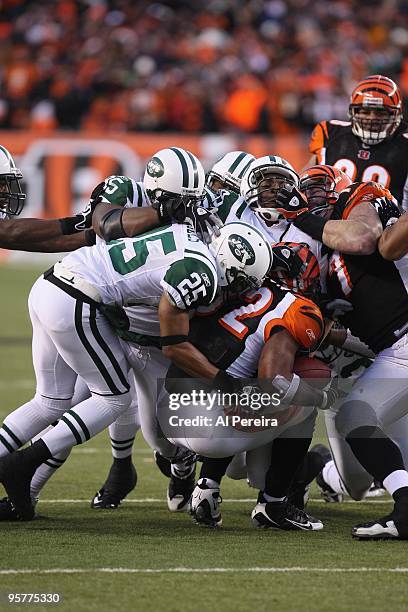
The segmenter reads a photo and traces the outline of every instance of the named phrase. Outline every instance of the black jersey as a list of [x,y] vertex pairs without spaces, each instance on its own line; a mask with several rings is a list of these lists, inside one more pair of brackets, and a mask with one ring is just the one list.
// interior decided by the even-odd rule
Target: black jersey
[[332,165],[343,171],[354,181],[375,181],[388,188],[404,209],[408,211],[408,125],[404,123],[399,126],[393,136],[375,145],[366,145],[352,133],[351,122],[332,120],[330,121],[323,121],[316,125],[310,141],[310,152],[317,156],[318,163]]
[[[404,256],[400,261],[392,262],[383,259],[378,251],[366,256],[348,255],[334,251],[329,258],[328,290],[331,297],[346,299],[352,304],[353,310],[342,317],[341,323],[370,347],[376,353],[392,345],[401,336],[408,331],[405,327],[408,322],[408,256]],[[354,185],[348,193],[341,194],[330,219],[346,219],[354,206],[358,205],[358,192],[364,190],[364,186]]]

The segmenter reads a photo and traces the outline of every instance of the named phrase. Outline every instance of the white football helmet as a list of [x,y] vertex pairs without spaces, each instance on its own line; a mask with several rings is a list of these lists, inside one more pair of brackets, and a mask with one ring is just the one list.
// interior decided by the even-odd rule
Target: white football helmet
[[22,173],[15,165],[13,158],[7,149],[0,145],[0,211],[8,215],[19,215],[23,208],[26,196],[22,191],[20,181],[23,177]]
[[[222,156],[212,167],[206,177],[206,186],[215,193],[220,189],[224,188],[233,192],[239,194],[242,177],[249,166],[255,159],[254,155],[241,151],[232,151]],[[220,184],[217,188],[217,182]]]
[[183,199],[187,201],[192,200],[200,202],[204,195],[205,173],[202,165],[198,158],[190,152],[178,147],[171,147],[159,151],[151,158],[147,164],[143,180],[146,193],[151,203],[159,203],[168,199]]
[[287,184],[299,187],[299,176],[289,162],[282,158],[277,156],[264,156],[253,161],[242,178],[241,185],[241,195],[246,201],[258,216],[268,223],[273,223],[278,221],[282,218],[279,212],[274,209],[277,195],[280,189]]
[[231,222],[221,227],[219,236],[213,238],[208,246],[216,261],[218,281],[220,287],[227,288],[236,294],[248,289],[261,287],[272,265],[273,257],[271,247],[261,232],[255,228],[243,222]]

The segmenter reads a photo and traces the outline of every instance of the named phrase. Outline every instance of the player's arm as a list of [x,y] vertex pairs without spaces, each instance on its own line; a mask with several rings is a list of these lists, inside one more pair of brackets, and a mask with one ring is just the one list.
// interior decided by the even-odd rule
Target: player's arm
[[364,202],[353,208],[346,219],[336,220],[330,220],[325,223],[322,234],[322,242],[331,249],[339,251],[346,254],[355,255],[367,255],[371,254],[375,251],[378,240],[383,230],[381,222],[376,211],[370,203]]
[[171,360],[176,365],[192,377],[213,380],[219,371],[188,339],[190,323],[188,311],[179,309],[171,303],[168,296],[165,292],[160,300],[159,309],[160,329],[163,354]]
[[61,225],[61,220],[19,219],[3,219],[0,223],[0,248],[33,252],[62,252],[71,251],[83,246],[92,245],[92,234],[89,230],[77,232],[70,234],[63,234],[63,229]]
[[123,237],[131,237],[149,230],[160,225],[159,215],[157,210],[149,206],[137,208],[126,208],[125,207],[102,202],[95,208],[92,220],[92,224],[95,231],[98,236],[107,241]]
[[408,253],[408,214],[405,213],[392,225],[386,228],[382,234],[378,243],[378,249],[383,258],[389,261],[396,261],[400,259]]

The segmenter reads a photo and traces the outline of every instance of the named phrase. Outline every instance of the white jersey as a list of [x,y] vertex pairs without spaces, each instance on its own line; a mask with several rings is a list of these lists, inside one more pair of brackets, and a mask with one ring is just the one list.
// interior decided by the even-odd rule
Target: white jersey
[[92,247],[84,247],[67,255],[62,262],[63,266],[93,286],[98,292],[104,305],[122,308],[130,306],[131,331],[142,334],[159,336],[158,304],[165,290],[173,304],[179,308],[187,310],[203,305],[209,305],[214,299],[217,289],[216,263],[207,246],[200,241],[189,225],[174,224],[169,226],[160,227],[133,238],[123,238],[106,243],[102,241]]
[[242,221],[256,228],[265,236],[270,239],[272,245],[281,242],[306,243],[315,256],[320,266],[320,279],[323,292],[326,288],[326,279],[328,267],[328,259],[325,246],[321,242],[314,239],[293,225],[284,220],[268,225],[259,217],[243,198],[224,190],[217,199],[217,204],[219,215],[223,222],[227,223],[235,221]]

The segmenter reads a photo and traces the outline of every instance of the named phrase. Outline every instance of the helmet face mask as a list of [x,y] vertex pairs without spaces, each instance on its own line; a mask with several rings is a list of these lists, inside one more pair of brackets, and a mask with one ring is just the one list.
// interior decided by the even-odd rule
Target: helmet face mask
[[350,178],[342,171],[332,166],[324,165],[318,165],[310,168],[303,173],[300,178],[300,190],[306,196],[309,210],[315,214],[326,217],[330,215],[332,206],[336,204],[341,192],[345,190],[352,182]]
[[352,131],[365,145],[375,145],[392,136],[402,120],[402,100],[397,85],[389,78],[379,75],[374,75],[360,82],[352,93],[349,109],[349,114],[352,125]]
[[242,181],[241,188],[241,194],[249,205],[262,220],[267,223],[276,223],[282,219],[281,214],[275,209],[278,192],[286,185],[293,185],[297,187],[299,183],[299,177],[290,164],[285,160],[281,158],[272,156],[266,156],[254,161],[250,166]]
[[17,168],[11,155],[5,147],[0,146],[0,212],[4,213],[10,216],[16,216],[20,214],[24,206],[26,196],[22,191],[20,182],[23,177],[21,171]]

